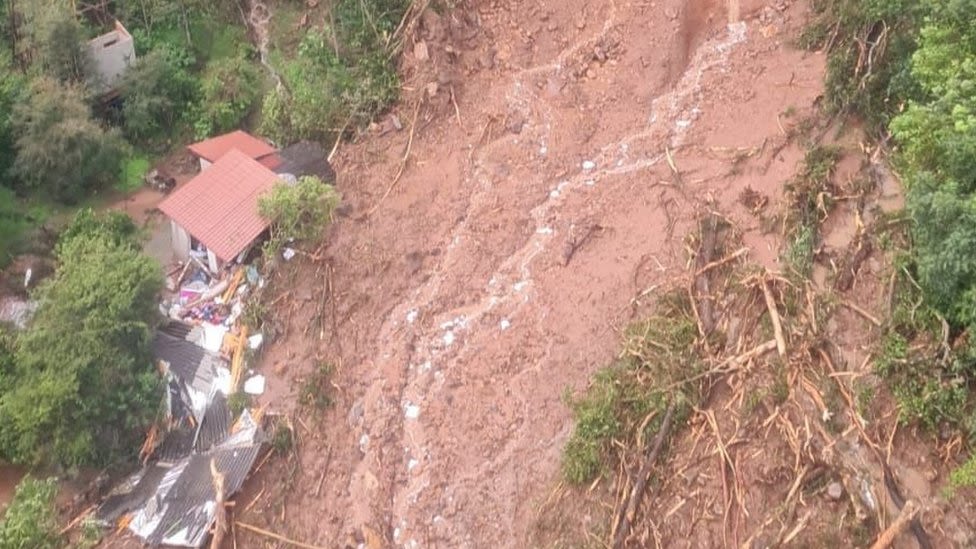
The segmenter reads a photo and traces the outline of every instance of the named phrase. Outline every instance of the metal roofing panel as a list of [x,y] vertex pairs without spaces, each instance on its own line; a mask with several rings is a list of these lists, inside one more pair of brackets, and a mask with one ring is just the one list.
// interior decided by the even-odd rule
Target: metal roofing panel
[[260,196],[270,191],[279,179],[278,175],[240,151],[232,150],[172,194],[159,205],[159,209],[202,243],[222,260],[229,261],[242,252],[269,226],[269,222],[258,213],[258,201]]

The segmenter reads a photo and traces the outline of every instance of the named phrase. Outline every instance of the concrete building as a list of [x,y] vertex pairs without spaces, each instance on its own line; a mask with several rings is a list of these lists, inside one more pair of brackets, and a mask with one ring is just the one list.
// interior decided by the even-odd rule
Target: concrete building
[[115,93],[117,86],[127,70],[136,61],[136,56],[133,38],[120,22],[116,21],[114,29],[89,41],[88,45],[94,65],[96,80],[95,84],[100,93],[104,95]]

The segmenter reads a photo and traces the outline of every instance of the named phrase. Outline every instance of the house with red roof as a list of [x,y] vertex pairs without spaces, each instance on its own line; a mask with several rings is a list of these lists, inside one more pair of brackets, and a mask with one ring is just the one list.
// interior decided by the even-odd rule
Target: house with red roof
[[176,190],[159,205],[159,209],[170,219],[172,247],[177,258],[187,262],[192,254],[202,259],[205,255],[208,267],[214,273],[225,263],[237,258],[268,228],[269,222],[258,214],[258,199],[280,181],[291,182],[302,176],[313,175],[325,181],[334,181],[335,175],[321,146],[304,140],[279,151],[265,141],[239,130],[189,145],[188,149],[199,161],[201,170],[195,177]]
[[204,140],[188,146],[188,150],[199,159],[201,172],[232,150],[237,150],[260,163],[270,169],[277,167],[281,161],[277,154],[277,149],[268,143],[250,134],[240,130],[232,132]]
[[210,271],[215,272],[225,263],[233,260],[248,249],[251,245],[269,226],[269,222],[258,213],[258,199],[267,192],[281,179],[277,174],[246,153],[234,148],[219,157],[195,177],[176,190],[159,205],[159,209],[170,219],[172,245],[178,260],[187,261],[191,254],[205,254]]

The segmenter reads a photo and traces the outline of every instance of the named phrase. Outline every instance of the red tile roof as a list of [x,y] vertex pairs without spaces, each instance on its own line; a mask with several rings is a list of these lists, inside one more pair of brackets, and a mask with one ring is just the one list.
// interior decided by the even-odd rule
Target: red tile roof
[[270,190],[279,179],[276,174],[241,151],[231,150],[212,165],[174,192],[159,205],[159,209],[224,261],[231,260],[244,250],[270,223],[258,214],[258,198]]
[[235,149],[254,159],[260,159],[276,152],[276,149],[267,143],[241,130],[232,132],[189,145],[188,149],[195,155],[211,162],[218,160],[228,152]]

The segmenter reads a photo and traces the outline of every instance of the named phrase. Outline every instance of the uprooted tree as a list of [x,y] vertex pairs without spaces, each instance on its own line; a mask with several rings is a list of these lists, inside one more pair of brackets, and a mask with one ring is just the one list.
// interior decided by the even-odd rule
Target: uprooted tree
[[159,401],[159,383],[151,365],[150,336],[156,314],[156,296],[161,286],[161,273],[152,260],[140,253],[134,225],[122,213],[97,216],[87,209],[81,212],[61,239],[55,251],[59,264],[55,275],[37,290],[40,306],[28,329],[15,339],[12,363],[0,380],[0,458],[24,464],[50,463],[68,467],[108,463],[136,452],[145,426],[152,419]]

